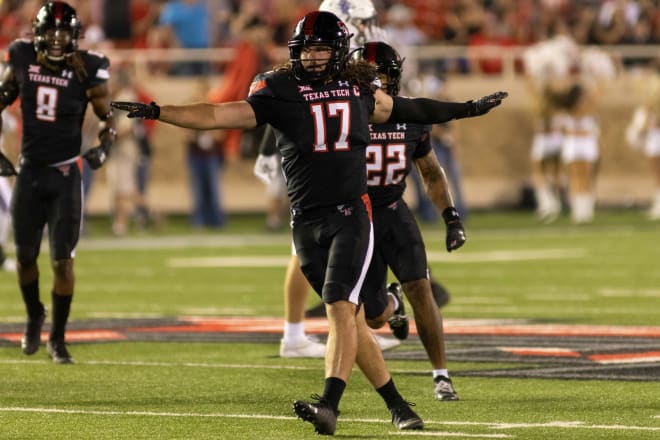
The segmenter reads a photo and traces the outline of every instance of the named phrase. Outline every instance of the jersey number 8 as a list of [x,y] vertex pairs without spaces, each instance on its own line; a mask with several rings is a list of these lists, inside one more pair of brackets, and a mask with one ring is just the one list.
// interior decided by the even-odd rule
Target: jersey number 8
[[36,118],[43,121],[54,122],[56,119],[56,108],[58,97],[58,91],[56,88],[40,86],[37,91]]

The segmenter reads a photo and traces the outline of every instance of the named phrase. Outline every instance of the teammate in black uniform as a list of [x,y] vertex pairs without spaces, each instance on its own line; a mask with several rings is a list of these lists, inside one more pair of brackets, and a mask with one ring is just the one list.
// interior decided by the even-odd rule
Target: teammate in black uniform
[[78,50],[77,46],[81,25],[74,9],[64,2],[55,1],[42,6],[33,24],[34,40],[21,39],[14,41],[8,49],[7,62],[0,81],[0,112],[20,96],[23,126],[20,166],[12,199],[12,217],[16,249],[18,280],[28,315],[26,330],[21,342],[23,352],[29,356],[37,351],[41,342],[41,331],[46,312],[39,295],[39,273],[37,262],[44,228],[47,224],[54,283],[52,290],[52,324],[47,347],[48,353],[55,363],[66,364],[73,362],[65,343],[65,329],[68,319],[74,288],[73,260],[81,226],[82,213],[80,160],[81,128],[87,104],[91,102],[95,113],[103,121],[99,135],[100,145],[90,150],[84,156],[95,170],[102,165],[115,136],[107,85],[109,60],[99,53]]
[[[466,239],[463,227],[458,214],[454,207],[447,179],[430,143],[430,126],[410,123],[371,124],[371,141],[367,149],[367,173],[368,193],[372,203],[375,245],[374,253],[363,287],[365,294],[365,315],[370,328],[380,328],[388,321],[396,337],[403,339],[408,336],[408,322],[398,284],[394,283],[386,288],[388,266],[400,282],[413,310],[420,338],[432,363],[435,388],[435,398],[439,400],[459,400],[447,371],[444,335],[441,315],[434,301],[427,265],[425,246],[416,220],[402,197],[406,186],[405,180],[413,164],[417,166],[426,184],[428,194],[441,212],[446,224],[446,247],[449,252],[462,246]],[[403,61],[395,49],[383,42],[370,42],[354,53],[354,57],[375,65],[383,87],[390,96],[398,96]]]
[[414,100],[391,97],[371,86],[377,72],[368,63],[348,63],[349,35],[344,24],[333,13],[313,11],[299,21],[289,42],[290,60],[288,64],[255,78],[247,100],[218,104],[204,103],[176,106],[113,101],[112,106],[129,112],[128,116],[156,119],[179,126],[196,129],[251,128],[268,123],[274,128],[286,179],[291,208],[294,244],[305,276],[326,304],[330,330],[325,365],[325,390],[316,403],[295,400],[294,409],[298,416],[313,424],[319,434],[335,433],[339,402],[354,363],[358,364],[390,408],[393,422],[398,429],[421,429],[423,424],[394,386],[378,346],[366,324],[363,307],[359,307],[361,287],[374,249],[370,202],[367,194],[365,150],[370,141],[368,125],[370,121],[383,123],[388,120],[423,123],[433,123],[481,114],[500,104],[506,94],[502,92],[468,103],[445,103],[421,98]]

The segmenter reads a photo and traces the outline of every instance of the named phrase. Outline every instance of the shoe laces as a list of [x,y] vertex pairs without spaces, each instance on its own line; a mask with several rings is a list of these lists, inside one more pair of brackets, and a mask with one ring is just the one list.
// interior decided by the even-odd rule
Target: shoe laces
[[436,380],[435,382],[437,391],[452,393],[454,393],[455,392],[451,381],[449,378],[443,376],[439,376]]
[[54,351],[59,355],[57,356],[66,357],[70,357],[70,355],[67,348],[68,343],[64,341],[55,341],[57,342],[52,342],[52,346]]
[[315,393],[311,395],[310,394],[310,399],[314,401],[314,402],[310,404],[318,407],[319,406],[324,406],[335,413],[336,416],[339,416],[340,413],[339,410],[334,410],[332,406],[328,401],[328,400],[319,395]]
[[310,399],[314,400],[317,403],[327,403],[326,399],[323,398],[319,395],[315,393],[311,395],[310,394]]
[[417,405],[413,402],[409,402],[405,400],[402,400],[392,408],[392,412],[395,413],[400,413],[403,409],[403,411],[407,410],[411,407],[415,407]]

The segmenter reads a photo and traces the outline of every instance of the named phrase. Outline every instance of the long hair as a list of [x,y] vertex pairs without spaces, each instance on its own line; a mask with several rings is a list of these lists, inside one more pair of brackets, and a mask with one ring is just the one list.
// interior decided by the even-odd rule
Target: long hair
[[[377,76],[376,67],[362,60],[351,60],[346,65],[345,69],[337,75],[334,79],[343,79],[347,80],[361,89],[373,89],[373,83]],[[288,62],[276,66],[272,69],[275,71],[281,71],[288,72],[293,78],[292,66],[290,62]]]
[[[64,63],[74,71],[79,81],[84,81],[88,76],[87,72],[79,52],[77,51],[66,55]],[[37,54],[37,62],[50,70],[54,72],[58,71],[61,67],[61,63],[55,63],[51,62],[43,51],[39,51]]]

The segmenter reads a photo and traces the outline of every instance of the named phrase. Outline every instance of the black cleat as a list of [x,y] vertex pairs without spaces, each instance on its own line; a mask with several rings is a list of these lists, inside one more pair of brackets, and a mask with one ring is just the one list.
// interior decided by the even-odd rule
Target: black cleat
[[25,355],[32,355],[38,350],[41,343],[41,332],[46,316],[46,311],[45,308],[41,315],[35,318],[28,317],[25,333],[21,339],[21,346],[22,350]]
[[66,347],[66,343],[62,340],[50,341],[50,339],[47,343],[47,351],[49,356],[53,361],[54,363],[61,364],[70,364],[74,363],[72,358]]
[[434,391],[436,400],[445,401],[455,401],[459,400],[459,397],[453,386],[451,379],[447,377],[443,376],[439,376],[435,378],[434,377],[435,389]]
[[398,283],[390,283],[387,288],[388,293],[396,297],[399,303],[399,307],[394,311],[392,316],[388,319],[388,323],[394,337],[400,340],[405,340],[409,334],[409,319],[405,313],[405,307],[401,287]]
[[438,307],[441,308],[448,304],[450,299],[450,296],[447,290],[439,283],[432,279],[430,280],[431,284],[432,294],[435,301]]
[[310,403],[299,400],[293,401],[293,407],[294,411],[298,417],[305,421],[312,423],[316,432],[321,435],[334,435],[336,428],[337,414],[327,401],[315,394],[310,397],[318,402]]
[[392,417],[392,422],[397,429],[402,430],[420,430],[424,428],[423,420],[410,408],[416,404],[403,401],[402,403],[390,410]]

